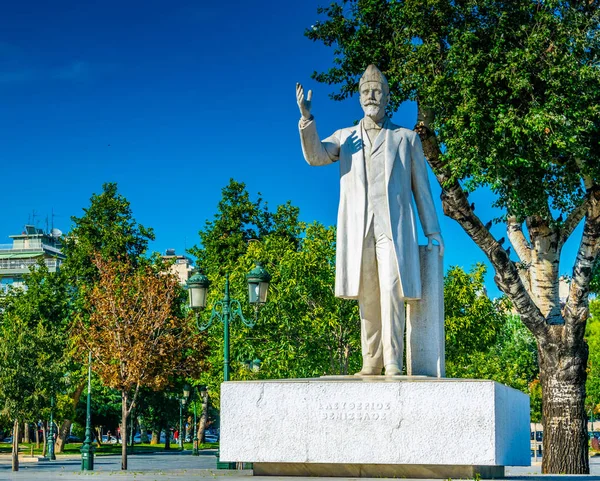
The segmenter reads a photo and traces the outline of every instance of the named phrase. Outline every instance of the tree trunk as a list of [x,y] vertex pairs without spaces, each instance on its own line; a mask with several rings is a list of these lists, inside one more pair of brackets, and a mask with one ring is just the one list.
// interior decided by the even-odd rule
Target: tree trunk
[[64,449],[66,443],[66,439],[70,432],[72,421],[68,419],[64,419],[58,431],[58,434],[55,445],[55,453],[62,453]]
[[170,450],[170,430],[168,427],[165,431],[165,445],[164,450]]
[[40,443],[39,430],[39,426],[36,422],[35,435],[36,449],[39,450],[40,448]]
[[537,348],[540,361],[540,380],[543,394],[542,403],[542,421],[544,427],[542,469],[542,474],[553,473],[589,474],[587,418],[585,407],[585,394],[586,371],[588,355],[587,344],[582,341],[567,351],[561,347],[550,349]]
[[96,440],[98,444],[98,446],[102,446],[102,437],[101,433],[102,427],[96,427],[94,428],[96,436]]
[[208,415],[209,397],[207,392],[203,395],[202,406],[202,413],[198,427],[197,435],[199,444],[204,442],[204,436],[208,421]]
[[30,424],[26,422],[24,423],[23,438],[23,442],[26,443],[30,443]]
[[47,429],[46,422],[42,422],[42,427],[43,443],[42,456],[45,457],[46,457],[47,453]]
[[19,445],[19,435],[20,437],[19,428],[19,420],[14,420],[13,431],[12,454],[12,471],[18,471],[19,469],[18,449]]
[[147,445],[148,441],[147,430],[145,425],[141,416],[138,416],[138,421],[140,432],[140,442]]
[[128,395],[126,391],[122,391],[122,409],[121,432],[122,463],[120,468],[123,470],[127,470],[127,441],[126,443],[127,435],[127,424],[128,410],[127,406],[128,402]]
[[[58,454],[63,452],[66,442],[66,438],[70,433],[72,423],[72,419],[64,419],[59,430],[55,445],[55,453]],[[84,382],[82,382],[73,393],[72,403],[73,411],[75,411],[79,402],[84,389],[88,385]],[[101,440],[101,436],[97,439]]]
[[153,445],[159,444],[161,430],[159,429],[158,431],[153,429],[152,431],[152,435],[151,439],[150,444]]

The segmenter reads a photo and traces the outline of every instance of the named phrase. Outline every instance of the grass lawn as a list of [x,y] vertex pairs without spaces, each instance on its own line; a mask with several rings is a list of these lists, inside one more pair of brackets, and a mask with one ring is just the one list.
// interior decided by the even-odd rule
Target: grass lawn
[[[151,453],[164,451],[164,444],[158,444],[154,445],[146,444],[135,444],[134,448],[128,447],[129,454],[142,453]],[[104,444],[96,448],[95,455],[108,455],[121,454],[121,444]],[[64,453],[56,454],[57,456],[66,455],[79,455],[82,443],[70,443],[65,446]],[[42,453],[41,446],[39,450],[35,449],[35,443],[20,443],[19,450],[22,454],[27,455],[31,454],[31,449],[33,446],[33,454],[38,456]],[[10,454],[13,446],[9,443],[0,443],[0,454]],[[199,445],[199,449],[205,449],[218,448],[218,443],[203,443]],[[191,443],[184,443],[185,450],[193,450],[193,444]],[[179,446],[171,443],[170,451],[175,451],[179,450]]]

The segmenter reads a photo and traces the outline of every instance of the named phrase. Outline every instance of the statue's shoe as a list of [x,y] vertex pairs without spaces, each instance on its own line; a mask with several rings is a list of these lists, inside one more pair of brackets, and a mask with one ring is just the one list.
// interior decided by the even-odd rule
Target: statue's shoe
[[354,374],[356,376],[365,376],[380,375],[381,373],[381,368],[365,367],[363,367],[360,371]]
[[397,376],[402,375],[402,371],[401,370],[396,364],[390,364],[385,367],[385,375],[388,376]]

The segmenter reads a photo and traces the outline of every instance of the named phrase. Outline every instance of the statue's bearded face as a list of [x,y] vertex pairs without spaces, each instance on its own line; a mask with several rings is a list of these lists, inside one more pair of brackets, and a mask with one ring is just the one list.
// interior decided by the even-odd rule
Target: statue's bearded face
[[365,82],[360,86],[360,101],[365,115],[377,121],[381,120],[385,114],[385,109],[388,103],[389,95],[384,89],[383,85],[380,82],[371,81]]

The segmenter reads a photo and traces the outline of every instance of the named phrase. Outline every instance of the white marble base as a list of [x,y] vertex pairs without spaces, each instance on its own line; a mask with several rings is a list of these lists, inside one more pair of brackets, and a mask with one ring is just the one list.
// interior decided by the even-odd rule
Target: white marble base
[[277,472],[272,463],[277,463],[282,470],[285,464],[303,472],[311,472],[303,465],[329,465],[334,470],[360,472],[360,466],[377,465],[385,471],[392,465],[411,465],[427,470],[434,466],[440,467],[439,477],[452,477],[452,467],[475,468],[479,467],[526,466],[530,465],[529,428],[529,399],[525,394],[492,381],[417,377],[363,377],[346,376],[314,379],[232,382],[223,383],[221,394],[221,427],[220,460],[226,462],[253,462]]

